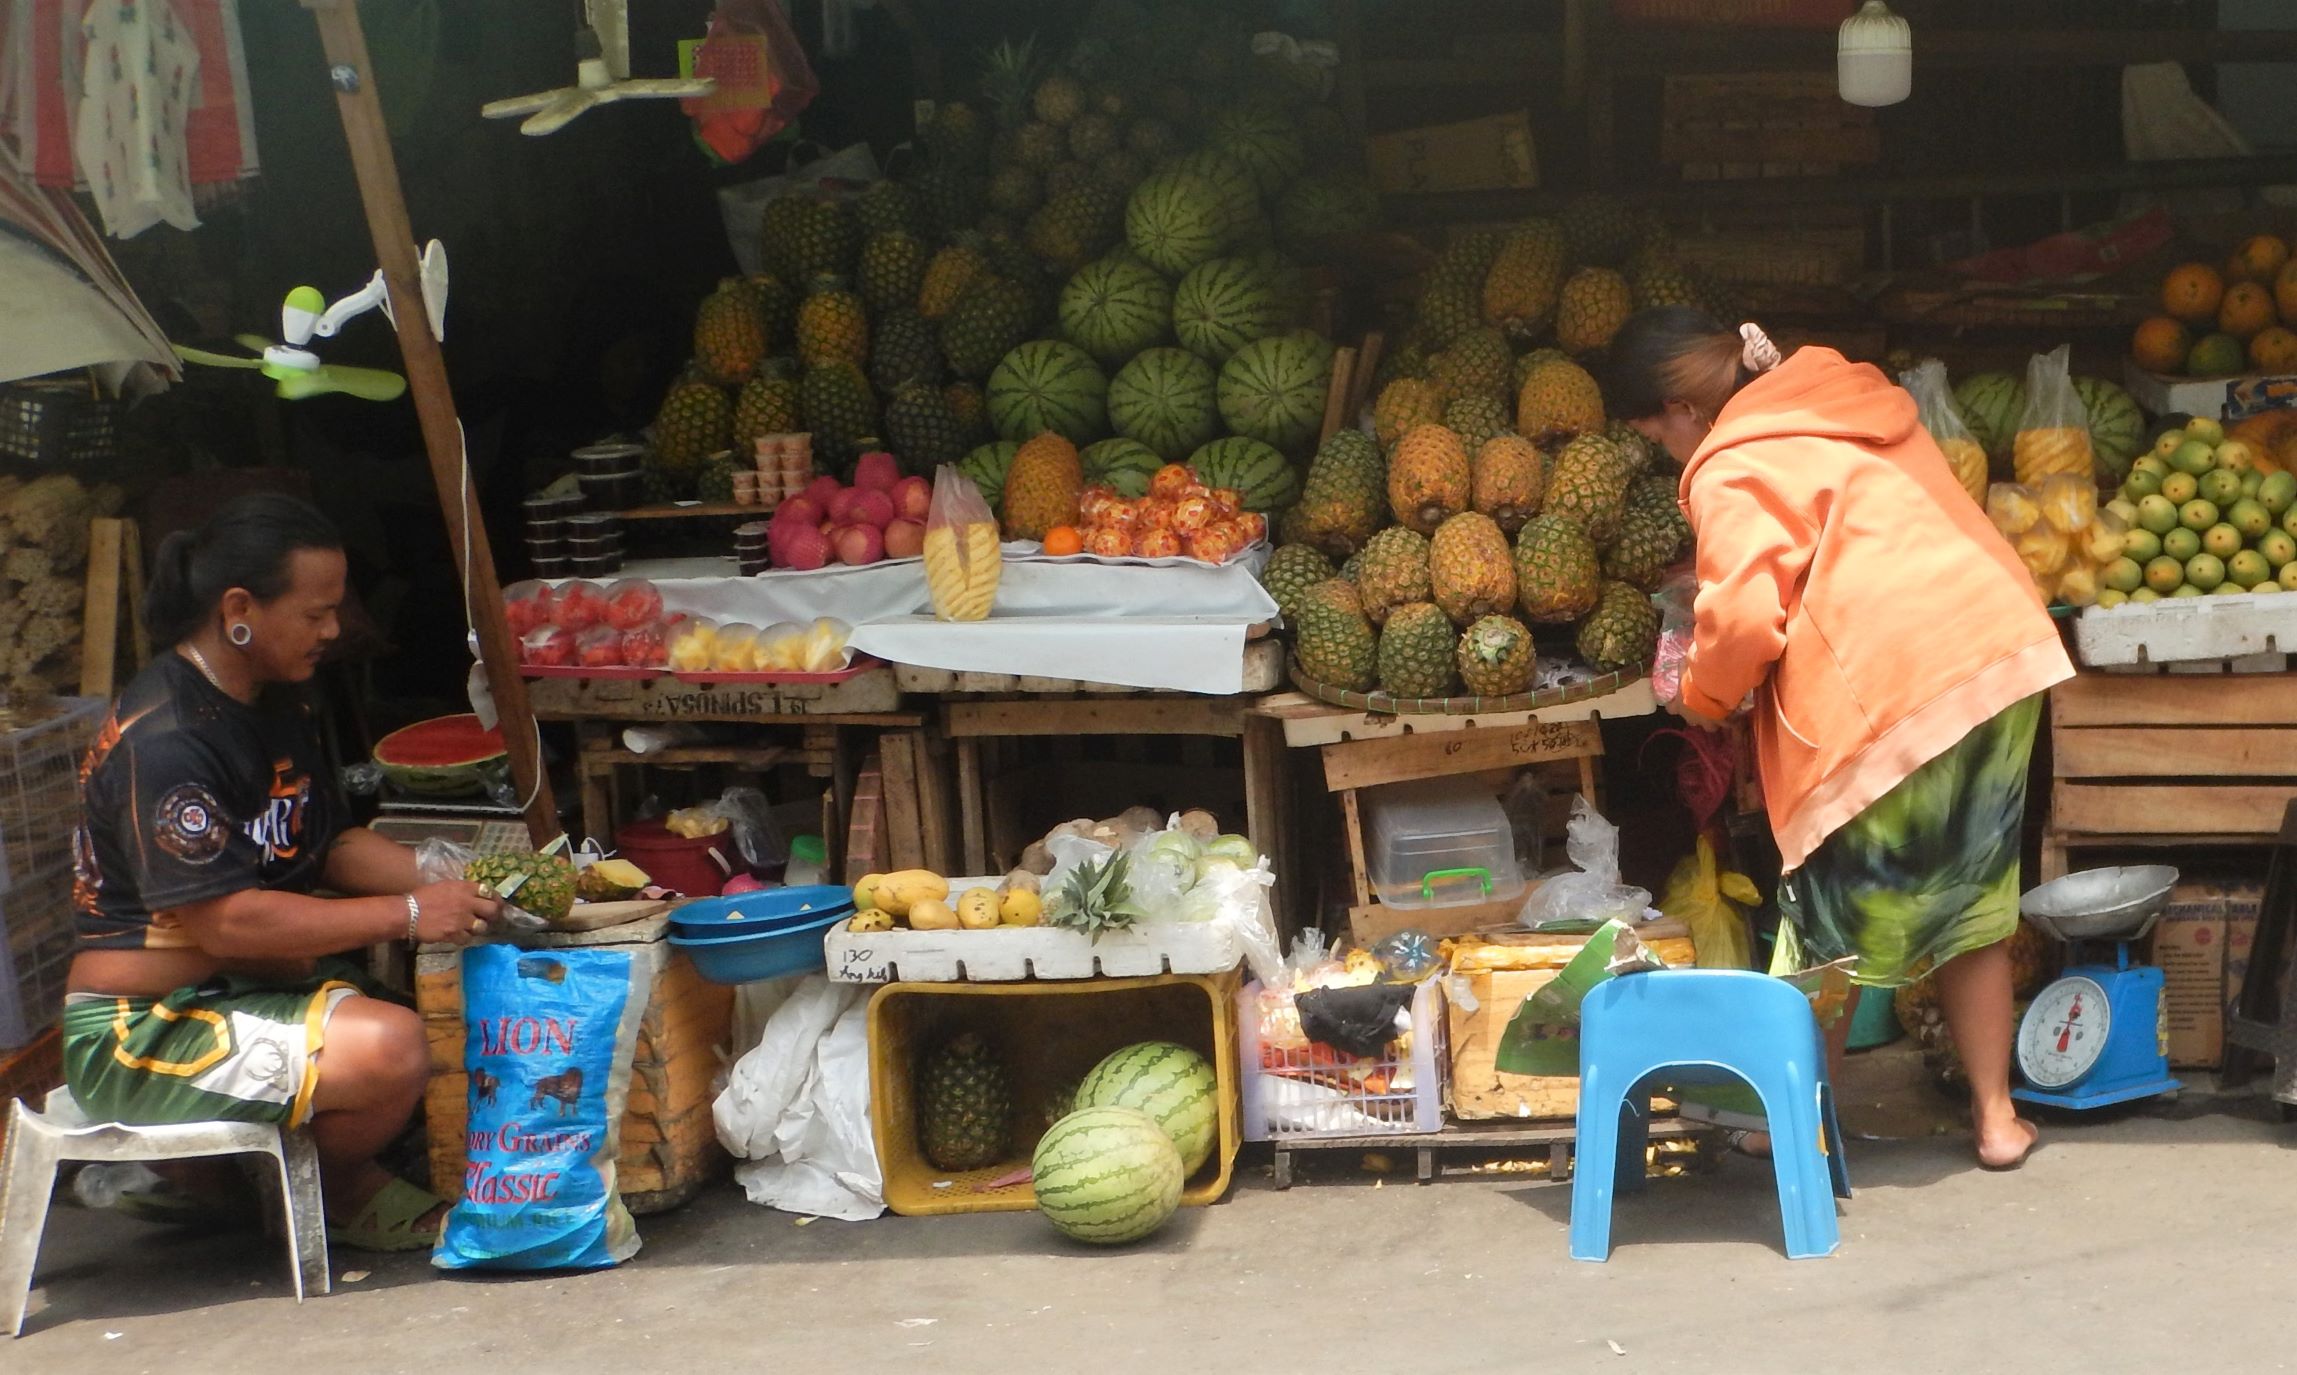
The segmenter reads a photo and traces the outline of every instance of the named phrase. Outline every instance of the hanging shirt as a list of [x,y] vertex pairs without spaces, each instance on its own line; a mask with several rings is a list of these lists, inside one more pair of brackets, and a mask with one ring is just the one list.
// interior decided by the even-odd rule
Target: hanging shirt
[[84,60],[81,95],[74,128],[74,157],[110,235],[126,239],[162,221],[187,231],[199,225],[191,191],[187,128],[191,107],[199,88],[200,59],[193,33],[181,23],[169,0],[94,0],[82,21]]

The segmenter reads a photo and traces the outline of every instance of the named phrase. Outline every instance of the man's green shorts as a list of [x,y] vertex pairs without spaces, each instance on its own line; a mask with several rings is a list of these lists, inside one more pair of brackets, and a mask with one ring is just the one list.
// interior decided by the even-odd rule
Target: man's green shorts
[[154,999],[75,994],[68,997],[61,1025],[61,1049],[67,1086],[88,1117],[137,1125],[224,1120],[302,1125],[309,1119],[318,1079],[317,1060],[334,1007],[362,991],[347,981],[321,977],[290,986],[227,976]]

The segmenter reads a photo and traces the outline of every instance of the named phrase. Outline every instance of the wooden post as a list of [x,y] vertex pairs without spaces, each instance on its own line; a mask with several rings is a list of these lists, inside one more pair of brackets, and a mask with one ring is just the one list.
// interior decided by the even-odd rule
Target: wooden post
[[539,739],[518,668],[518,655],[505,620],[489,542],[467,474],[462,434],[438,341],[431,334],[420,285],[417,249],[354,0],[303,0],[318,25],[374,249],[387,287],[408,382],[455,558],[474,620],[480,662],[485,668],[516,786],[524,799],[528,831],[538,849],[561,834],[555,799],[541,759]]

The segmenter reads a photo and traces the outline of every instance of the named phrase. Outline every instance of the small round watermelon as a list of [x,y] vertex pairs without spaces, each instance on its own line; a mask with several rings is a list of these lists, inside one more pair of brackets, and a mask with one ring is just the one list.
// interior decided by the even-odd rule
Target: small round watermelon
[[1062,1118],[1040,1138],[1032,1157],[1033,1186],[1039,1210],[1058,1231],[1076,1241],[1113,1246],[1143,1239],[1163,1227],[1178,1210],[1185,1173],[1180,1152],[1156,1120],[1135,1109],[1108,1106],[1083,1108]]
[[977,447],[965,455],[957,465],[959,472],[974,482],[986,502],[993,508],[1000,505],[1007,476],[1020,445],[1015,441],[994,441]]
[[1083,449],[1080,454],[1082,475],[1086,486],[1105,486],[1127,498],[1146,497],[1154,472],[1166,462],[1158,453],[1136,440],[1120,437],[1100,441]]
[[1217,408],[1217,377],[1210,363],[1183,349],[1156,348],[1144,351],[1120,369],[1107,390],[1108,420],[1120,437],[1138,441],[1168,462],[1178,462],[1220,432],[1220,417]]
[[1065,286],[1059,301],[1059,317],[1066,336],[1106,366],[1115,367],[1136,354],[1163,341],[1170,333],[1172,288],[1154,268],[1128,253],[1101,258],[1079,270]]
[[2002,459],[2009,457],[2027,400],[2023,381],[2006,373],[1973,373],[1954,388],[1954,401],[1973,436],[1993,458]]
[[1250,172],[1236,159],[1210,149],[1203,149],[1171,160],[1160,170],[1173,170],[1201,177],[1211,184],[1219,198],[1228,238],[1238,239],[1247,235],[1255,221],[1261,218],[1259,191]]
[[1318,437],[1330,387],[1333,352],[1331,345],[1309,331],[1299,331],[1246,344],[1222,366],[1217,387],[1219,413],[1232,431],[1288,452],[1304,452]]
[[1245,100],[1222,111],[1212,120],[1207,142],[1209,149],[1232,159],[1245,168],[1262,196],[1272,195],[1302,173],[1306,162],[1305,148],[1295,116],[1279,104],[1265,100]]
[[1173,1042],[1157,1041],[1130,1045],[1103,1059],[1079,1084],[1073,1101],[1076,1108],[1111,1106],[1135,1109],[1153,1118],[1172,1140],[1181,1155],[1185,1175],[1192,1175],[1210,1157],[1217,1133],[1219,1094],[1215,1070],[1202,1054]]
[[1302,177],[1284,189],[1277,201],[1275,215],[1277,232],[1286,242],[1312,244],[1328,239],[1360,234],[1375,226],[1379,212],[1378,198],[1370,183],[1360,175],[1343,173]]
[[2093,452],[2101,475],[2117,482],[2126,477],[2139,451],[2146,446],[2146,428],[2143,413],[2126,390],[2104,378],[2076,377],[2071,380],[2087,411]]
[[1225,363],[1240,347],[1284,330],[1289,322],[1283,299],[1265,270],[1244,258],[1218,258],[1192,269],[1173,292],[1173,327],[1181,346],[1216,365]]
[[1231,231],[1218,189],[1208,179],[1186,171],[1167,170],[1148,177],[1133,191],[1126,213],[1126,242],[1143,261],[1168,276],[1177,277],[1221,254]]
[[999,437],[1022,442],[1049,429],[1078,445],[1103,437],[1107,430],[1107,378],[1085,350],[1063,341],[1040,340],[1024,343],[1010,352],[991,374],[986,389],[987,410]]
[[1295,505],[1300,495],[1300,474],[1279,450],[1259,441],[1237,435],[1213,440],[1190,455],[1187,465],[1205,486],[1216,489],[1227,488],[1240,492],[1246,509],[1266,514]]

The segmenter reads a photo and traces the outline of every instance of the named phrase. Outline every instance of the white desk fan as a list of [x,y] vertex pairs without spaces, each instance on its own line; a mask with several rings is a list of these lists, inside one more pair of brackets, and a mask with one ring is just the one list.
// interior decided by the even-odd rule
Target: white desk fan
[[577,73],[574,85],[535,94],[492,101],[481,108],[486,118],[527,117],[519,129],[528,136],[542,136],[556,131],[593,107],[627,99],[652,98],[695,98],[715,91],[715,82],[707,78],[632,78],[629,73],[627,0],[583,0],[584,23],[576,35]]

